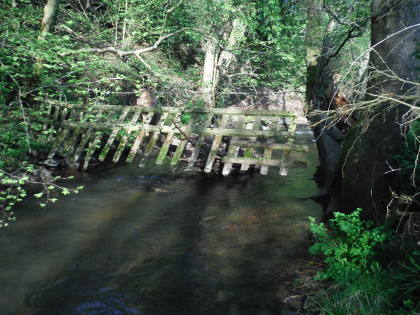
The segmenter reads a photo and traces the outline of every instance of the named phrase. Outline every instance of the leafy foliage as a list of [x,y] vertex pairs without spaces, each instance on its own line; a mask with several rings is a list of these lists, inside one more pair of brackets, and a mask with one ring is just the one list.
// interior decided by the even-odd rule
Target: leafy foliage
[[372,222],[363,221],[360,217],[361,209],[357,209],[349,215],[338,212],[334,212],[334,218],[329,221],[329,229],[322,223],[316,224],[314,218],[310,218],[311,223],[310,228],[318,242],[311,246],[310,253],[320,253],[325,256],[326,270],[320,274],[320,278],[329,278],[333,279],[339,283],[346,283],[350,277],[362,275],[369,273],[374,272],[377,267],[373,260],[376,247],[384,242],[387,237],[387,233],[383,227],[374,227]]

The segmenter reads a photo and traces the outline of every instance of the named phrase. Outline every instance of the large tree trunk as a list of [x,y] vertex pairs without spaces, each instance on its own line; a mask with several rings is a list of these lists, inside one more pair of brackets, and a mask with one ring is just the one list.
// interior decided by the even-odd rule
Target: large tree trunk
[[[407,112],[408,108],[395,102],[378,105],[368,113],[366,119],[350,131],[346,138],[340,165],[336,178],[335,185],[336,189],[335,196],[341,199],[341,208],[350,210],[360,207],[364,209],[366,215],[379,221],[383,221],[386,217],[386,206],[391,197],[390,187],[393,180],[393,173],[390,168],[393,164],[394,157],[401,151],[403,139],[401,130],[402,116]],[[416,81],[416,70],[415,45],[420,41],[420,28],[411,29],[394,36],[390,36],[406,27],[420,22],[420,2],[416,0],[402,0],[386,14],[378,14],[386,7],[390,7],[397,1],[389,0],[374,0],[372,7],[373,17],[372,21],[371,42],[372,46],[376,45],[370,56],[370,64],[368,88],[368,99],[372,99],[373,94],[390,96],[414,93],[414,87],[396,78],[389,78],[379,71],[391,70],[399,77],[405,80]]]

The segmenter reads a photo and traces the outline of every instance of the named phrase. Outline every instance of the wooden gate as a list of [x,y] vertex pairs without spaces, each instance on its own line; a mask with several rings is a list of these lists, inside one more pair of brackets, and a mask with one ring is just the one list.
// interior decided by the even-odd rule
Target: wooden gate
[[[171,107],[152,108],[148,107],[109,105],[92,105],[88,107],[57,102],[52,102],[47,106],[51,124],[56,130],[54,145],[49,155],[52,159],[57,153],[65,157],[77,167],[87,169],[92,158],[102,161],[109,158],[114,162],[133,162],[138,154],[140,158],[139,166],[143,166],[148,158],[157,154],[156,164],[167,163],[173,167],[182,167],[188,171],[195,170],[197,161],[205,161],[203,168],[206,173],[212,172],[216,159],[223,175],[229,175],[234,165],[238,165],[242,171],[247,170],[250,166],[257,167],[262,175],[266,175],[270,167],[279,168],[279,175],[287,175],[287,170],[293,163],[288,162],[288,156],[291,151],[307,152],[309,146],[293,144],[293,139],[296,128],[296,115],[282,111],[255,110],[247,111],[235,109],[192,109],[188,110]],[[47,123],[44,128],[49,128]]]

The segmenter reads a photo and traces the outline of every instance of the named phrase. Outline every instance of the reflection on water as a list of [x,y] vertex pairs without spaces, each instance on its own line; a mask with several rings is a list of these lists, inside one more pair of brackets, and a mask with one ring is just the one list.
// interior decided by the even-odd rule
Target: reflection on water
[[282,306],[278,294],[285,285],[284,277],[293,270],[293,264],[304,256],[303,240],[307,232],[307,215],[320,216],[319,206],[306,198],[315,193],[315,185],[311,179],[316,159],[315,152],[306,157],[311,162],[309,168],[289,170],[289,177],[281,177],[274,173],[268,176],[233,176],[225,178],[204,176],[182,177],[167,177],[158,169],[145,171],[133,166],[126,166],[94,175],[80,177],[75,180],[87,187],[82,193],[62,199],[56,204],[43,209],[36,207],[34,201],[27,202],[18,212],[18,222],[9,228],[0,232],[0,282],[2,291],[0,295],[0,314],[75,314],[216,315],[279,314]]

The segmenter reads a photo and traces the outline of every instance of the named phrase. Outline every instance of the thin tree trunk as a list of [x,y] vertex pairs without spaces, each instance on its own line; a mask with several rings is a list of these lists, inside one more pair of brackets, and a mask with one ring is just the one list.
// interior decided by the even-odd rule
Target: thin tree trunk
[[44,13],[43,18],[41,24],[41,36],[43,36],[47,33],[53,32],[52,31],[57,17],[59,6],[59,0],[48,0],[44,8]]
[[[48,0],[44,8],[44,13],[43,18],[41,24],[39,39],[41,40],[45,38],[46,34],[52,32],[55,25],[56,19],[58,14],[59,4],[59,0]],[[43,59],[37,56],[34,66],[34,75],[37,81],[39,79],[43,67],[42,65]]]
[[[333,78],[329,61],[326,57],[327,53],[331,48],[332,44],[330,37],[321,38],[322,30],[322,13],[320,0],[310,0],[308,4],[306,36],[307,60],[306,102],[310,110],[319,110],[327,108],[331,98],[325,94],[329,86],[333,85]],[[333,124],[329,124],[329,120],[325,120],[325,115],[310,115],[308,117],[312,124],[320,162],[320,172],[323,180],[321,190],[319,194],[320,197],[325,197],[329,195],[336,168],[341,152],[341,145],[344,137],[341,131]],[[328,26],[328,30],[327,34],[331,34],[337,26],[333,20]],[[335,207],[335,202],[330,203],[325,212],[331,212],[331,207]]]
[[214,39],[208,39],[207,44],[204,64],[203,71],[202,80],[202,84],[200,92],[201,93],[201,97],[205,102],[207,107],[211,108],[215,106],[215,98],[217,70],[217,62],[219,53],[219,49],[218,44]]
[[230,33],[225,33],[224,36],[227,42],[225,48],[222,52],[217,42],[213,39],[209,39],[207,43],[206,52],[203,70],[201,93],[205,102],[208,107],[214,107],[216,102],[216,92],[219,81],[220,74],[226,71],[235,59],[235,56],[232,52],[245,37],[246,24],[240,19],[238,18],[232,21],[232,25]]

